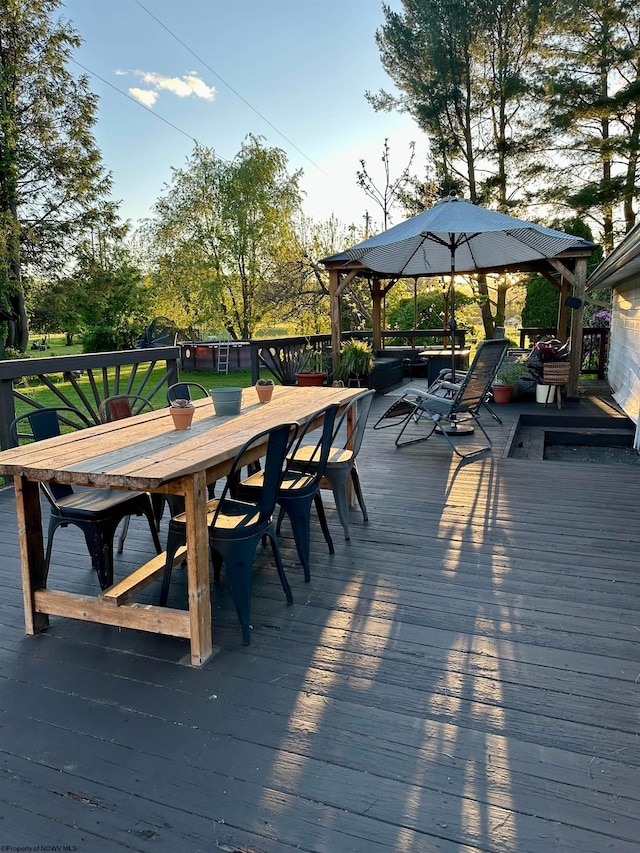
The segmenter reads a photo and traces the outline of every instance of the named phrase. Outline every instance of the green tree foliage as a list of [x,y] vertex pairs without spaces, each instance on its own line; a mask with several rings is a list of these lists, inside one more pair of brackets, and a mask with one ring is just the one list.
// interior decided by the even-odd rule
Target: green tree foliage
[[79,36],[67,22],[53,17],[61,5],[60,0],[0,0],[0,301],[12,311],[7,343],[24,350],[28,340],[23,276],[47,275],[52,270],[58,270],[66,264],[77,236],[98,222],[116,224],[116,212],[113,204],[105,202],[112,183],[104,171],[92,133],[96,111],[96,98],[89,92],[87,77],[75,77],[65,68],[72,52],[80,43]]
[[[532,102],[530,62],[539,28],[541,3],[536,0],[402,0],[402,13],[384,6],[385,22],[376,35],[383,66],[402,94],[397,99],[384,92],[367,96],[376,109],[398,109],[408,111],[429,137],[436,181],[443,192],[455,189],[467,194],[473,203],[493,204],[506,213],[513,208],[521,170],[528,161],[531,149],[526,127],[526,112]],[[486,337],[492,337],[495,325],[504,325],[507,279],[496,301],[491,300],[486,277],[478,276],[476,286]]]
[[163,311],[181,326],[220,325],[234,338],[250,339],[268,307],[269,283],[286,247],[291,241],[292,218],[299,205],[299,173],[287,174],[287,157],[281,149],[264,147],[260,138],[248,136],[234,159],[230,163],[218,157],[212,149],[196,146],[184,169],[175,169],[167,192],[155,203],[155,217],[146,225],[145,234],[150,243],[152,277],[158,301],[170,299],[177,308],[172,311]]
[[[393,302],[388,309],[386,315],[388,328],[401,330],[422,329],[448,329],[450,302],[448,289],[443,290],[438,288],[424,293],[418,293],[416,297],[410,296],[402,297]],[[465,294],[457,291],[455,297],[458,326],[461,327],[465,324],[460,322],[459,312],[474,302],[472,298]]]
[[150,295],[139,268],[132,262],[128,251],[119,244],[99,243],[99,250],[95,244],[85,247],[80,256],[78,267],[74,277],[64,282],[65,287],[74,294],[82,328],[83,351],[88,352],[105,351],[132,348],[148,323],[150,304]]
[[527,292],[524,306],[522,312],[522,326],[527,327],[556,327],[558,318],[559,292],[549,281],[542,276],[532,276],[527,285]]
[[79,308],[85,296],[81,291],[78,282],[68,279],[50,281],[38,280],[28,285],[27,300],[29,323],[31,330],[43,334],[65,333],[67,337],[67,343],[71,345],[74,336],[81,330],[82,324],[81,314]]
[[[522,312],[522,325],[526,327],[553,327],[557,325],[559,309],[559,291],[543,276],[531,275],[526,282],[526,297]],[[593,241],[593,235],[587,224],[579,216],[563,222],[553,222],[551,226],[589,241]],[[602,249],[597,247],[590,258],[588,271],[592,271],[602,260]],[[585,305],[585,314],[589,313]]]
[[562,38],[552,37],[543,45],[540,74],[545,84],[546,110],[543,120],[543,128],[552,162],[545,174],[547,184],[543,197],[561,206],[568,207],[596,224],[602,234],[606,252],[611,251],[618,236],[616,218],[622,218],[627,232],[635,223],[634,205],[640,197],[638,154],[640,150],[640,7],[635,0],[588,0],[559,4],[553,7],[553,31],[562,33]]
[[376,35],[383,66],[402,94],[397,99],[384,92],[368,96],[375,108],[407,110],[429,137],[437,176],[443,190],[458,189],[466,192],[474,203],[495,201],[502,210],[510,207],[515,173],[514,165],[526,150],[521,142],[525,107],[530,99],[530,84],[527,78],[528,60],[532,53],[539,22],[540,2],[533,0],[402,0],[403,12],[396,12],[384,6],[385,22]]

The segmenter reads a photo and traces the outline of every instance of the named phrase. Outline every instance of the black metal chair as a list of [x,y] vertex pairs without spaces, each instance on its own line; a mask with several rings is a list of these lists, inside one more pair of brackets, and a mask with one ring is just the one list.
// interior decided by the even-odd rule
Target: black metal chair
[[174,383],[167,388],[167,402],[170,403],[177,399],[187,399],[191,400],[205,398],[210,396],[206,388],[200,384],[192,381]]
[[[334,426],[324,476],[329,483],[333,492],[338,516],[343,528],[346,540],[350,539],[349,524],[349,482],[352,482],[357,500],[362,512],[364,522],[369,522],[355,459],[359,453],[375,390],[369,390],[351,400]],[[293,461],[296,465],[303,464],[314,464],[314,446],[307,445],[299,448],[293,455]],[[349,427],[349,420],[355,408],[357,413],[354,424]]]
[[[214,566],[214,582],[219,582],[221,568],[224,563],[231,587],[237,614],[241,627],[243,644],[250,644],[250,622],[252,567],[257,545],[264,536],[269,539],[280,579],[288,604],[293,602],[291,590],[285,575],[272,518],[278,492],[284,473],[284,465],[292,431],[296,429],[296,423],[286,423],[259,433],[244,444],[235,457],[220,498],[207,501],[207,520],[212,561]],[[258,455],[266,442],[267,446],[265,455],[263,485],[256,493],[255,503],[232,498],[233,489],[238,483],[241,468]],[[176,551],[186,542],[186,516],[182,513],[170,519],[164,575],[160,599],[160,605],[166,605]]]
[[[438,426],[455,453],[463,459],[471,458],[492,448],[492,442],[480,421],[480,407],[485,406],[488,392],[509,344],[507,339],[484,340],[479,346],[473,361],[459,383],[452,383],[445,380],[435,383],[425,392],[409,388],[401,398],[393,403],[374,425],[374,429],[397,425],[401,427],[395,440],[396,446],[402,446],[429,438]],[[480,429],[487,441],[486,445],[466,453],[460,452],[456,445],[456,429],[471,419]],[[410,424],[417,428],[425,419],[430,424],[427,433],[414,435],[403,442],[402,438]]]
[[[281,509],[278,519],[276,531],[279,535],[283,512],[289,517],[298,555],[303,568],[305,581],[310,582],[310,526],[311,506],[315,505],[321,527],[330,554],[335,553],[320,492],[320,483],[325,471],[338,406],[333,404],[314,413],[306,424],[299,427],[289,450],[285,473],[278,491],[276,500]],[[258,470],[239,484],[236,495],[243,500],[256,500],[259,490],[263,488],[265,472]],[[301,450],[304,441],[308,440],[309,433],[317,429],[316,425],[321,416],[325,419],[316,441],[305,445],[304,459]]]
[[[51,507],[45,558],[45,579],[48,573],[51,557],[54,534],[59,527],[74,525],[82,530],[101,589],[105,589],[113,584],[113,541],[118,524],[125,518],[132,515],[143,515],[147,518],[157,554],[161,551],[151,503],[148,494],[117,490],[78,487],[76,491],[69,485],[54,483],[41,483],[41,488]],[[92,426],[87,418],[78,411],[68,407],[46,407],[16,417],[10,427],[11,438],[15,447],[22,441],[37,441],[60,435],[65,427],[72,430]]]

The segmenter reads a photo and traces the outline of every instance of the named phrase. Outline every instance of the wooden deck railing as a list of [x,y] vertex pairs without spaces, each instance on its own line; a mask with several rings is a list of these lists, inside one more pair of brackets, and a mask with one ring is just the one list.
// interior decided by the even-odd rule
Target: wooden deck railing
[[[16,400],[34,408],[42,407],[26,392],[28,386],[24,384],[31,377],[37,378],[39,384],[46,386],[56,399],[56,404],[80,409],[92,422],[99,423],[98,408],[103,399],[114,394],[137,394],[151,398],[163,387],[178,381],[179,347],[153,347],[143,349],[101,353],[0,361],[0,446],[4,449],[10,446],[9,427],[16,414]],[[155,371],[159,364],[163,373]]]
[[[608,353],[609,328],[603,327],[584,327],[582,333],[582,349],[581,374],[596,374],[598,379],[601,380],[605,379]],[[528,340],[530,347],[542,337],[556,336],[556,327],[524,327],[520,330],[520,348],[524,348]]]
[[[331,335],[311,335],[292,337],[254,340],[250,342],[251,371],[253,384],[259,378],[261,366],[273,373],[282,384],[295,384],[295,367],[304,360],[304,353],[310,349],[314,351],[322,362],[327,372],[331,373]],[[432,339],[446,346],[452,337],[450,331],[441,329],[420,329],[418,330],[385,330],[382,334],[385,341],[398,339],[408,342],[407,346],[413,346],[416,340]],[[371,340],[373,334],[371,330],[343,332],[343,339]],[[464,347],[466,331],[461,329],[456,331],[456,338],[458,346]]]

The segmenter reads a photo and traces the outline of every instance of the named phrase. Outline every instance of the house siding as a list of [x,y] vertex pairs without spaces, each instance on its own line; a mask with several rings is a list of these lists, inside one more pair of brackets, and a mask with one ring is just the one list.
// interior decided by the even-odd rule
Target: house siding
[[635,448],[640,449],[640,274],[631,280],[617,286],[613,292],[610,346],[608,369],[608,379],[615,400],[636,425]]

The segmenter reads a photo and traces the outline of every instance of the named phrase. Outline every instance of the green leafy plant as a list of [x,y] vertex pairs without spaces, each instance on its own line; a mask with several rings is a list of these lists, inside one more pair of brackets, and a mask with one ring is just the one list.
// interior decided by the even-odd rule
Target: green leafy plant
[[515,385],[522,376],[528,372],[528,365],[523,361],[505,360],[497,373],[493,383],[495,385],[511,386]]
[[297,372],[316,373],[326,372],[324,361],[324,356],[322,351],[311,348],[306,350],[304,354],[304,367]]
[[343,343],[341,350],[338,371],[338,378],[345,380],[351,377],[363,377],[370,373],[373,368],[375,361],[374,353],[371,346],[367,342],[352,339]]

